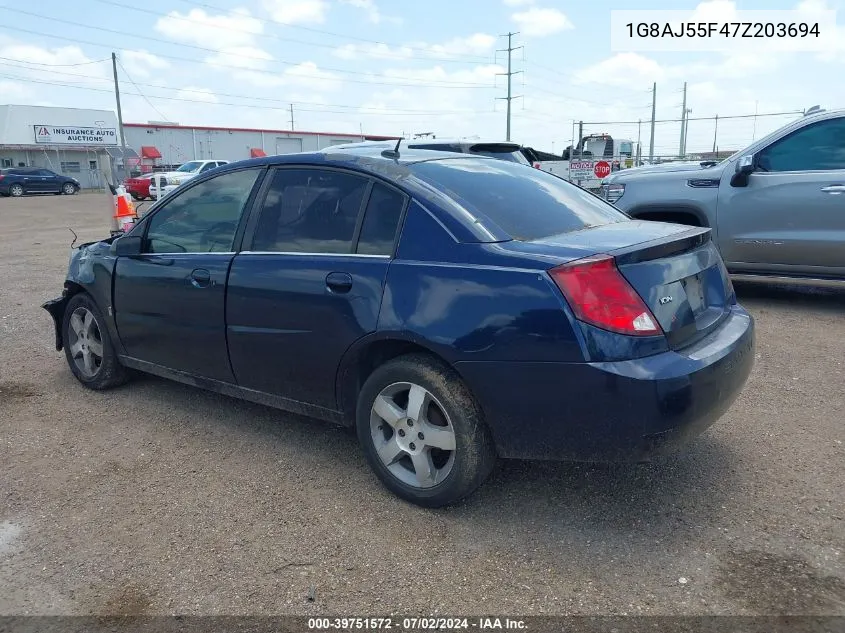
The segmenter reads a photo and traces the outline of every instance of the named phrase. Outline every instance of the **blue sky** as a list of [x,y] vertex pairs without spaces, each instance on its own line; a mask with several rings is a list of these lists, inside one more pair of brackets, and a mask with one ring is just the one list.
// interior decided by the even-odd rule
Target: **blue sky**
[[[0,102],[114,109],[110,61],[101,61],[117,50],[125,121],[165,120],[189,124],[289,129],[292,102],[295,129],[382,134],[432,132],[440,136],[504,138],[505,126],[505,78],[504,33],[519,30],[513,45],[525,47],[514,54],[514,95],[512,139],[557,153],[570,143],[573,119],[594,122],[585,132],[605,131],[637,140],[638,124],[609,122],[643,120],[642,139],[647,151],[652,81],[658,82],[657,119],[674,119],[680,115],[683,82],[688,82],[688,104],[693,118],[801,110],[817,103],[828,108],[845,106],[845,29],[839,28],[839,45],[820,53],[772,53],[765,50],[730,56],[719,53],[636,53],[611,51],[609,30],[611,9],[700,9],[712,16],[729,16],[734,9],[843,9],[842,0],[797,0],[680,2],[638,1],[577,2],[553,0],[245,0],[230,2],[223,0],[76,0],[72,3],[46,0],[35,3],[0,0]],[[786,116],[719,121],[717,142],[721,149],[737,149],[795,116]],[[689,125],[689,151],[709,150],[713,143],[714,121],[692,121]],[[658,155],[677,152],[680,123],[659,123],[654,139]]]

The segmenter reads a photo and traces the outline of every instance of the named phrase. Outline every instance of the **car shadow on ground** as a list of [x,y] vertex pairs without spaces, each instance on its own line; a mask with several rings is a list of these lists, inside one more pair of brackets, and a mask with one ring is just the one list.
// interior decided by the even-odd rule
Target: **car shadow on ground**
[[740,304],[761,305],[767,309],[787,306],[794,308],[840,313],[845,310],[845,288],[829,288],[806,286],[789,286],[769,284],[742,282],[735,282],[734,285]]
[[[234,399],[146,375],[133,383],[133,396],[154,399],[175,411],[191,433],[211,434],[249,440],[248,445],[270,459],[281,450],[292,449],[318,489],[332,497],[331,487],[339,482],[365,488],[360,497],[361,513],[369,501],[395,503],[396,511],[419,517],[418,512],[443,514],[442,519],[484,530],[511,519],[516,527],[536,523],[549,535],[559,530],[605,527],[618,536],[671,539],[674,528],[681,526],[710,525],[737,503],[725,501],[738,492],[735,483],[738,457],[729,446],[709,432],[693,440],[682,452],[646,463],[587,464],[582,463],[499,460],[489,481],[469,498],[447,509],[420,510],[390,495],[372,475],[352,429]],[[326,472],[341,473],[327,477]]]

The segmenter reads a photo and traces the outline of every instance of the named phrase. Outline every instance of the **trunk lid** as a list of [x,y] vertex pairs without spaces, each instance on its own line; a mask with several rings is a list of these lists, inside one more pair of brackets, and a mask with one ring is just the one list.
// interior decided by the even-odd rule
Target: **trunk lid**
[[675,350],[692,344],[716,328],[729,313],[735,297],[725,266],[711,238],[710,229],[653,222],[636,221],[612,224],[534,242],[561,248],[565,251],[572,249],[583,252],[583,257],[601,253],[612,255],[621,274],[634,289],[652,313],[664,332],[670,347]]

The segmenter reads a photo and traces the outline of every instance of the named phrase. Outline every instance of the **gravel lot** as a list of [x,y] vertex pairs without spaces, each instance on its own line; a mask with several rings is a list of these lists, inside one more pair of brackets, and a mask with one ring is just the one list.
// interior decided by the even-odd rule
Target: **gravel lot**
[[756,365],[745,391],[729,413],[682,456],[653,465],[604,466],[503,461],[488,484],[462,505],[439,511],[420,510],[389,495],[370,472],[350,431],[150,377],[106,393],[93,393],[78,385],[53,345],[52,323],[39,304],[61,291],[73,227],[83,241],[102,238],[109,228],[102,196],[85,195],[0,200],[0,606],[0,614],[484,614],[845,614],[845,294],[743,286],[737,290],[759,324]]

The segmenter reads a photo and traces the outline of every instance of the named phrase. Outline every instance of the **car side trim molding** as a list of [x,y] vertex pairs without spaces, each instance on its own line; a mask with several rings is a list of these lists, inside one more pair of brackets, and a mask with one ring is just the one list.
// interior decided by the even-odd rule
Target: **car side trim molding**
[[234,384],[216,380],[181,371],[168,368],[154,363],[123,355],[118,355],[120,362],[126,367],[225,395],[245,400],[266,406],[335,423],[341,425],[348,425],[348,420],[338,411],[307,403],[301,402],[280,396],[239,386]]
[[832,278],[821,278],[809,276],[805,277],[797,276],[793,277],[789,276],[765,274],[730,273],[731,280],[735,282],[760,283],[776,284],[795,286],[810,286],[836,288],[839,289],[845,288],[845,280]]
[[369,258],[382,259],[390,259],[390,255],[367,254],[349,253],[331,253],[309,252],[290,252],[268,251],[241,251],[238,255],[280,255],[303,256],[341,257]]

